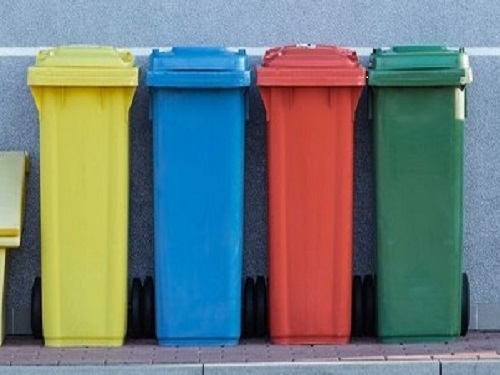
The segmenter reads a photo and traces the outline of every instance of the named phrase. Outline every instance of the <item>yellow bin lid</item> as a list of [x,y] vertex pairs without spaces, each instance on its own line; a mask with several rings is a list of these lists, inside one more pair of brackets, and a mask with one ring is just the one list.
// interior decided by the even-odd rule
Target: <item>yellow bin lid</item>
[[120,50],[107,46],[61,46],[56,48],[38,51],[35,66],[28,68],[28,86],[138,86],[138,68],[134,66],[134,57],[130,51]]

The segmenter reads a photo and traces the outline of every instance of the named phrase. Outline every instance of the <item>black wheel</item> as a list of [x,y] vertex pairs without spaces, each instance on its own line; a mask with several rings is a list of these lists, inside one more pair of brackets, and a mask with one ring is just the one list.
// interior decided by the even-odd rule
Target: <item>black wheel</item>
[[243,294],[243,314],[242,319],[244,336],[247,338],[252,338],[255,334],[255,306],[254,287],[254,283],[253,278],[247,277],[245,280]]
[[43,337],[42,320],[42,303],[41,278],[36,276],[31,292],[31,328],[33,336],[37,339],[41,339]]
[[263,276],[258,276],[256,280],[255,287],[255,337],[263,337],[266,335],[267,317],[267,291],[265,279]]
[[142,291],[142,313],[143,323],[142,323],[144,338],[155,338],[155,307],[154,284],[153,279],[150,275],[145,279]]
[[461,336],[465,336],[468,332],[470,317],[470,290],[468,277],[466,273],[463,273],[462,292],[461,316],[461,333],[460,331]]
[[375,306],[375,284],[374,279],[372,275],[368,275],[364,277],[363,288],[363,293],[364,321],[364,335],[368,337],[374,337],[376,332],[375,325],[375,313],[376,315]]
[[139,278],[134,278],[132,283],[132,287],[130,296],[128,321],[129,325],[129,338],[140,338],[142,335],[142,320],[141,297],[141,291],[142,287],[141,282]]
[[353,280],[352,295],[352,316],[351,337],[358,337],[362,336],[363,324],[363,304],[362,285],[361,276],[354,276]]

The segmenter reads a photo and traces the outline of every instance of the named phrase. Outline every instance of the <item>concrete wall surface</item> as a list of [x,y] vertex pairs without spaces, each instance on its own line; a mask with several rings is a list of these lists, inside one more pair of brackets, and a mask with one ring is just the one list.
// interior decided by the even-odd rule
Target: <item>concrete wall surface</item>
[[[154,1],[47,0],[43,1],[19,0],[1,4],[0,44],[0,150],[25,150],[30,153],[32,169],[28,179],[25,227],[21,248],[9,253],[7,287],[7,331],[11,333],[29,333],[30,289],[35,276],[40,274],[39,163],[39,133],[37,112],[26,83],[26,70],[34,61],[34,54],[40,47],[64,44],[102,44],[131,48],[138,54],[136,60],[141,69],[141,82],[131,109],[129,276],[142,276],[153,273],[152,133],[148,118],[148,91],[143,83],[147,64],[147,53],[151,47],[178,45],[218,45],[250,47],[252,66],[258,65],[263,47],[303,42],[335,44],[357,48],[365,65],[371,47],[424,43],[464,46],[470,52],[474,76],[468,95],[468,112],[465,147],[465,220],[464,263],[471,282],[471,329],[500,329],[500,178],[500,87],[498,83],[500,75],[500,2],[483,0],[469,1],[461,0],[381,1],[357,0],[270,0]],[[264,109],[257,89],[252,86],[250,100],[250,120],[246,130],[244,271],[249,275],[265,273],[267,266],[267,231],[266,142]],[[372,134],[367,125],[366,95],[362,96],[356,118],[355,151],[355,225],[354,232],[355,272],[362,274],[372,272],[374,251],[373,219]]]

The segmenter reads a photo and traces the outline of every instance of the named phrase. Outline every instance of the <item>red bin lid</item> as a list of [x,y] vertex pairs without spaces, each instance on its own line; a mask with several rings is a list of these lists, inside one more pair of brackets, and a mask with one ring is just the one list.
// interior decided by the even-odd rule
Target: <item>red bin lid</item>
[[287,46],[274,48],[267,51],[264,56],[262,65],[257,68],[257,86],[264,86],[364,86],[366,79],[365,69],[360,64],[355,51],[327,45],[306,45]]

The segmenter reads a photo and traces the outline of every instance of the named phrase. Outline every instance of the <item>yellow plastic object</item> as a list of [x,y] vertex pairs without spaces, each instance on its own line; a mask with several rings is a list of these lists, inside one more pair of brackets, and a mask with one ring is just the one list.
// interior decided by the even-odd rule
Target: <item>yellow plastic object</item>
[[127,310],[128,191],[129,169],[129,110],[138,80],[138,69],[134,67],[133,58],[129,52],[120,52],[108,47],[62,47],[39,53],[35,67],[29,68],[28,81],[39,111],[40,125],[41,230],[42,302],[42,322],[46,346],[122,346],[126,332]]
[[0,301],[1,305],[0,316],[0,344],[3,343],[5,336],[5,287],[6,265],[7,248],[15,248],[20,246],[22,229],[22,223],[24,212],[25,186],[25,176],[28,170],[28,156],[23,152],[0,152]]
[[132,54],[128,51],[117,50],[111,47],[64,46],[54,49],[42,50],[38,53],[35,66],[28,68],[28,85],[33,86],[90,86],[94,87],[111,86],[125,86],[136,87],[138,80],[138,69],[134,67],[134,59]]
[[[27,158],[25,152],[0,152],[0,242],[0,246],[8,246],[2,243],[2,237],[13,237],[20,238],[22,221],[24,194],[25,171],[27,163]],[[19,246],[19,242],[13,244],[9,243],[8,247],[15,247]]]

